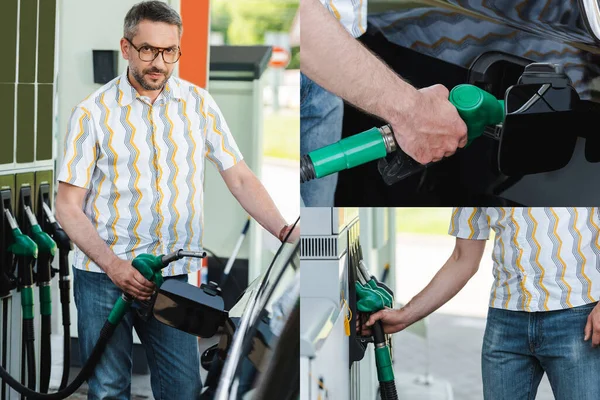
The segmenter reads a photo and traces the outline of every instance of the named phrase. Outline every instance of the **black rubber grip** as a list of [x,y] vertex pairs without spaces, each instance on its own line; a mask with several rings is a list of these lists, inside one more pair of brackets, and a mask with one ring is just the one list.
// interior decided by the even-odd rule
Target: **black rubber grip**
[[34,319],[24,319],[23,322],[23,339],[25,342],[29,341],[33,341],[35,340],[34,327]]
[[311,159],[309,155],[305,155],[301,157],[300,166],[300,179],[301,183],[307,182],[316,178],[316,173],[314,169],[314,166]]
[[393,381],[384,382],[380,382],[380,389],[381,399],[384,400],[398,400],[398,396],[396,388],[395,381],[391,380]]

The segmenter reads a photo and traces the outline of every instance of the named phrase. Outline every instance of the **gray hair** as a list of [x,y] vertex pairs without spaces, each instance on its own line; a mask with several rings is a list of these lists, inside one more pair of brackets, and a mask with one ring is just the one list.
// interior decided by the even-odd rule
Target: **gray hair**
[[145,19],[154,22],[163,22],[172,25],[177,25],[180,37],[183,30],[181,17],[179,15],[175,10],[165,3],[161,1],[146,1],[136,4],[129,10],[124,19],[124,38],[131,40],[137,34],[138,24]]

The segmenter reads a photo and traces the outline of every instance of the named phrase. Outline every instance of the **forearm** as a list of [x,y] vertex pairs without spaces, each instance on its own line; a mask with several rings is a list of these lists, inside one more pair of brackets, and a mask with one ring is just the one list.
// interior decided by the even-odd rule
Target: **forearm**
[[82,251],[104,271],[108,271],[118,258],[108,246],[104,240],[100,237],[90,221],[80,208],[68,205],[63,205],[59,207],[57,201],[56,213],[56,217],[59,222],[69,237],[77,246]]
[[240,182],[238,186],[230,188],[231,192],[240,204],[248,213],[254,219],[266,230],[277,238],[281,229],[286,223],[284,219],[268,193],[262,184],[254,174],[248,174]]
[[456,248],[451,256],[426,287],[409,301],[401,310],[405,315],[406,320],[409,325],[429,315],[447,302],[459,292],[476,272],[479,264],[480,258],[461,257],[461,250]]
[[301,35],[301,69],[304,74],[321,86],[356,106],[387,121],[398,120],[403,114],[399,107],[404,107],[407,111],[416,103],[418,94],[416,89],[404,81],[392,70],[349,34],[318,0],[303,0],[300,4],[302,26]]

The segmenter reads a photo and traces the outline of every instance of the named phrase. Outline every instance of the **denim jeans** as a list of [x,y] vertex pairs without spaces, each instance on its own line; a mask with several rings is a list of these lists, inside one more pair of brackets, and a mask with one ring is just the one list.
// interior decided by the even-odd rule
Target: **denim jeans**
[[[129,312],[117,327],[92,375],[88,380],[88,399],[129,399],[131,395],[132,353],[133,339],[132,329],[135,329],[146,352],[151,375],[151,388],[155,399],[194,399],[198,397],[202,387],[200,376],[198,346],[196,337],[162,324],[152,317],[146,322],[137,317],[133,312]],[[73,268],[74,282],[74,296],[78,314],[78,329],[80,353],[82,362],[88,359],[99,336],[100,331],[121,292],[104,273],[90,272]],[[187,281],[187,275],[166,279],[175,279]]]
[[[333,143],[341,139],[343,111],[343,101],[338,97],[327,91],[301,73],[301,101],[300,105],[301,123],[300,148],[301,155],[305,155],[311,151]],[[334,205],[334,198],[337,181],[337,173],[323,178],[314,180],[301,184],[301,195],[304,205],[310,207],[330,207]]]
[[590,340],[584,341],[584,330],[589,314],[597,303],[590,304],[563,310],[544,312],[530,312],[513,311],[491,308],[489,309],[482,353],[482,368],[484,400],[534,400],[544,372],[547,374],[556,400],[600,400],[600,348],[592,348]]

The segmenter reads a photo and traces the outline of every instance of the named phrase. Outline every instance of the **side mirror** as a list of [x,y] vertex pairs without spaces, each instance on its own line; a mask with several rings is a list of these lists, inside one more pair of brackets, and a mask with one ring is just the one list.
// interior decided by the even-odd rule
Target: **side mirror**
[[203,284],[200,288],[180,281],[170,279],[165,281],[159,290],[153,310],[153,314],[158,321],[182,331],[204,338],[212,337],[220,327],[224,325],[228,317],[228,312],[224,310],[224,303],[217,285],[212,282],[208,285]]

